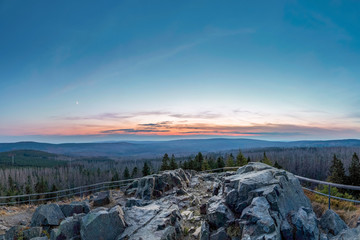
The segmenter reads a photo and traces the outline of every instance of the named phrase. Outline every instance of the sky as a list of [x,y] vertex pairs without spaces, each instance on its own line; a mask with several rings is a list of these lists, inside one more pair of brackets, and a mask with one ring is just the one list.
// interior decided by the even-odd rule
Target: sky
[[166,140],[171,139],[224,137],[290,141],[295,140],[360,138],[360,6],[360,1],[313,1],[240,1],[134,1],[34,1],[0,0],[0,142],[24,141],[75,142],[130,140]]

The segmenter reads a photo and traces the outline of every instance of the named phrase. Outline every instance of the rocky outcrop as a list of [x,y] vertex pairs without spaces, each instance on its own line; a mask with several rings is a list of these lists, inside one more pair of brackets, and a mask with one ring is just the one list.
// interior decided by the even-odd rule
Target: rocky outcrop
[[173,240],[177,239],[181,239],[182,235],[181,222],[181,217],[178,206],[166,200],[159,200],[145,206],[134,206],[130,208],[125,208],[125,220],[129,226],[126,229],[118,239],[119,240],[137,240],[146,236],[146,239],[152,240],[159,239],[169,239]]
[[125,194],[129,196],[133,195],[137,198],[143,199],[147,200],[160,198],[165,192],[170,190],[174,188],[183,189],[187,187],[189,183],[189,179],[191,176],[191,174],[181,169],[179,169],[172,171],[166,171],[161,174],[156,174],[145,177],[135,181],[126,189]]
[[[319,239],[319,231],[316,218],[309,200],[304,194],[299,182],[291,173],[273,168],[261,163],[250,163],[249,165],[239,168],[236,174],[223,178],[223,191],[218,191],[219,199],[218,204],[226,204],[234,215],[239,219],[242,230],[239,237],[243,238],[258,239],[264,238],[265,239],[299,239],[299,236],[304,236],[308,239]],[[222,224],[215,227],[226,227],[232,224],[232,218],[224,219],[223,208],[218,211]],[[210,203],[209,207],[213,206],[216,203]],[[211,223],[210,226],[215,226]]]
[[295,176],[285,171],[276,169],[261,163],[251,163],[232,172],[197,174],[179,169],[149,176],[136,180],[127,187],[124,193],[110,192],[98,193],[90,199],[93,207],[91,211],[88,201],[60,205],[50,204],[38,207],[33,215],[30,226],[15,226],[7,231],[3,239],[47,239],[49,232],[51,240],[79,239],[90,240],[94,239],[111,240],[183,240],[241,240],[272,240],[289,239],[331,240],[360,239],[360,228],[350,229],[335,212],[328,210],[319,221],[315,215],[309,200],[304,194],[301,185]]

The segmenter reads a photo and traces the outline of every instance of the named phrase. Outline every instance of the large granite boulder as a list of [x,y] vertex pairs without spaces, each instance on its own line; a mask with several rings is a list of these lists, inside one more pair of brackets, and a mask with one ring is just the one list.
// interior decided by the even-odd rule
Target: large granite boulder
[[329,209],[330,210],[327,210],[325,214],[321,217],[320,222],[320,226],[325,233],[330,234],[334,236],[339,234],[339,233],[345,229],[349,228],[348,227],[346,224],[333,210]]
[[258,238],[269,238],[269,236],[278,235],[280,231],[278,226],[273,218],[272,218],[270,210],[270,205],[264,197],[255,197],[250,205],[244,209],[241,215],[241,219],[243,223],[243,235],[255,236]]
[[318,223],[309,200],[304,194],[301,186],[298,180],[294,175],[283,170],[276,169],[262,163],[252,162],[245,166],[238,169],[236,174],[222,178],[224,191],[218,195],[225,199],[225,203],[236,216],[240,216],[241,221],[240,223],[242,230],[241,237],[253,239],[301,239],[302,235],[306,239],[319,239],[319,234]]
[[310,240],[315,239],[319,239],[319,234],[318,221],[312,209],[308,208],[304,208],[302,207],[296,212],[292,212],[290,215],[290,221],[292,233],[292,235],[287,232],[286,233],[291,236],[287,239],[308,239]]
[[130,240],[147,239],[152,240],[169,239],[174,240],[178,239],[182,239],[181,216],[179,211],[178,206],[166,200],[159,200],[145,206],[133,206],[129,208],[124,208],[125,214],[125,219],[129,226],[125,230],[117,240]]
[[58,226],[63,219],[65,219],[65,217],[58,204],[45,204],[47,205],[42,205],[38,207],[32,217],[31,221],[31,225],[32,227],[39,226]]
[[103,210],[99,211],[91,212],[81,218],[80,223],[80,231],[81,239],[84,240],[102,239],[103,240],[113,240],[124,231],[127,225],[124,219],[124,214],[122,209],[120,206],[116,206],[108,211]]
[[52,230],[50,239],[53,240],[73,239],[80,239],[80,220],[84,215],[85,214],[81,214],[79,215],[75,215],[71,217],[69,217],[62,221],[59,227],[60,228],[54,229]]
[[138,198],[147,200],[154,199],[158,198],[162,196],[164,192],[168,191],[176,187],[178,189],[182,189],[186,188],[189,184],[190,173],[186,172],[181,169],[170,171],[166,171],[160,174],[156,174],[152,175],[136,180],[126,188],[125,193],[127,196],[134,195]]
[[84,213],[86,214],[90,212],[90,207],[88,203],[86,202],[73,202],[69,204],[64,204],[60,205],[60,207],[65,217],[70,217],[74,215],[75,214],[79,214]]

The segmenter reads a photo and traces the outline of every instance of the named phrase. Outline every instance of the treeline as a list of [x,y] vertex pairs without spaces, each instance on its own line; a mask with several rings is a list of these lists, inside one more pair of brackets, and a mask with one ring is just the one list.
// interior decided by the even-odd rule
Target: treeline
[[[222,168],[227,167],[240,167],[245,165],[251,161],[250,157],[246,158],[240,149],[234,158],[233,153],[222,155],[216,157],[213,155],[204,155],[200,152],[194,157],[189,157],[189,159],[185,161],[181,161],[177,163],[174,154],[170,159],[168,154],[166,152],[162,159],[162,163],[159,171],[171,170],[176,169],[179,167],[188,170],[203,171]],[[274,166],[278,168],[282,168],[277,161],[273,164],[267,156],[264,151],[263,156],[260,160],[262,162],[269,165]]]
[[[11,196],[15,195],[59,190],[102,182],[133,178],[144,176],[161,171],[179,168],[200,171],[226,167],[239,167],[244,165],[251,161],[260,161],[278,168],[283,168],[295,174],[315,179],[325,180],[331,175],[330,181],[348,184],[360,185],[360,170],[355,163],[354,152],[359,152],[360,148],[356,147],[336,147],[332,148],[271,148],[261,149],[239,150],[217,153],[201,153],[188,157],[175,157],[174,155],[164,154],[162,158],[147,160],[132,160],[123,161],[111,160],[107,158],[101,159],[78,160],[69,162],[65,165],[50,167],[0,167],[0,196]],[[340,165],[334,169],[334,153],[337,159],[341,159],[342,167]],[[336,174],[340,175],[335,178]]]
[[122,161],[73,161],[64,166],[50,167],[0,167],[0,196],[10,196],[35,193],[40,193],[54,191],[102,182],[113,181],[124,179],[140,177],[144,175],[148,175],[157,172],[161,164],[157,158],[152,160]]

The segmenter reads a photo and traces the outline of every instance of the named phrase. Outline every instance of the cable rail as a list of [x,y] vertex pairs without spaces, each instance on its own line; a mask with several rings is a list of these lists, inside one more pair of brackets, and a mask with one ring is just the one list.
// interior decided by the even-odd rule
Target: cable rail
[[[130,179],[121,180],[115,181],[109,181],[65,189],[52,192],[37,193],[17,195],[13,196],[0,196],[0,206],[5,205],[27,204],[31,204],[37,202],[53,200],[57,201],[61,199],[79,196],[81,197],[87,194],[94,193],[104,190],[107,190],[115,188],[122,188],[127,187],[130,183],[141,178],[132,178]],[[351,202],[358,204],[360,204],[360,201],[351,199],[343,198],[331,195],[331,187],[360,191],[360,186],[355,186],[333,183],[308,178],[296,175],[294,175],[298,180],[302,181],[324,185],[328,186],[328,194],[325,194],[306,187],[301,187],[306,190],[314,193],[320,195],[328,197],[329,210],[331,206],[331,198],[334,199]],[[240,167],[223,167],[225,168],[220,168],[202,171],[200,173],[208,173],[220,171],[237,169]]]

